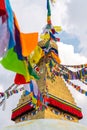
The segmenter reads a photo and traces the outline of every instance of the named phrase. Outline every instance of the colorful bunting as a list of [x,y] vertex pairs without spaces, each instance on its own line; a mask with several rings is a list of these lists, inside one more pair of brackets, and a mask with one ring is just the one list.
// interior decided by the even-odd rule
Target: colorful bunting
[[64,65],[62,66],[69,67],[77,69],[87,67],[87,64],[83,64],[79,65]]
[[87,91],[85,90],[80,88],[80,86],[76,85],[70,81],[65,79],[66,82],[74,88],[79,92],[83,94],[85,94],[86,97],[87,95]]
[[[58,38],[58,33],[56,33],[61,31],[61,27],[59,26],[53,26],[51,20],[51,11],[50,6],[50,1],[49,0],[47,0],[47,24],[44,29],[43,32],[40,37],[42,40],[47,40],[46,45],[48,49],[50,45],[51,44],[47,44],[48,42],[52,40],[56,42],[61,40]],[[52,2],[53,4],[53,1],[51,1]]]

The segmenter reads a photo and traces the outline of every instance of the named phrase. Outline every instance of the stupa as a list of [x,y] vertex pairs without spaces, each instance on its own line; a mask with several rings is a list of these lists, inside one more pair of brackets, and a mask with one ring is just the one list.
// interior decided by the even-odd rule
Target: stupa
[[[76,104],[72,95],[70,91],[66,85],[61,77],[56,77],[54,81],[49,78],[48,73],[51,75],[51,73],[49,67],[45,65],[48,63],[49,63],[49,56],[45,57],[45,60],[42,58],[38,64],[41,70],[40,78],[37,82],[38,85],[40,90],[43,94],[45,96],[47,92],[49,102],[48,107],[43,109],[39,111],[30,105],[31,99],[29,95],[27,95],[27,96],[23,93],[16,108],[14,110],[13,108],[11,120],[12,120],[17,124],[10,126],[9,126],[2,130],[29,130],[29,129],[33,130],[37,129],[35,130],[61,130],[59,129],[66,130],[87,130],[87,127],[78,123],[82,116],[81,108],[79,108]],[[57,52],[57,47],[52,41],[51,45],[51,49],[54,50],[54,48]],[[38,45],[42,48],[44,48],[44,41],[40,41]]]
[[[33,91],[29,92],[28,93],[27,88],[23,93],[16,108],[12,110],[12,113],[11,120],[15,122],[15,125],[7,127],[1,130],[36,130],[61,130],[59,129],[66,130],[87,130],[87,127],[79,124],[79,120],[83,117],[81,110],[76,104],[74,99],[70,91],[64,81],[64,80],[61,75],[60,71],[63,71],[57,66],[61,63],[58,53],[58,48],[56,44],[56,42],[60,40],[59,39],[55,34],[56,30],[61,30],[60,27],[55,28],[57,27],[52,26],[51,19],[51,12],[50,7],[49,0],[47,0],[47,24],[41,36],[42,41],[38,42],[38,52],[40,51],[39,49],[43,50],[42,51],[41,56],[38,61],[36,65],[33,69],[37,71],[38,76],[40,77],[39,80],[33,79],[29,80],[31,81],[24,84],[36,85],[35,88],[33,87]],[[5,97],[6,94],[8,99],[10,93],[11,96],[13,91],[18,92],[18,91],[15,87],[12,91],[8,91],[14,86],[11,86],[5,93],[1,93],[2,95],[0,96]],[[24,58],[26,59],[28,66],[32,69],[30,65],[29,57]],[[39,54],[37,56],[37,57],[33,58],[32,62],[33,64],[35,63]],[[18,29],[17,36],[20,33]],[[67,75],[63,75],[65,79]],[[28,86],[28,89],[33,86]],[[39,95],[38,97],[37,92],[38,90]],[[24,82],[25,82],[24,78],[22,77]],[[37,90],[36,86],[39,86]],[[21,83],[21,79],[19,79],[20,81]],[[25,86],[23,89],[24,90]]]
[[[39,61],[38,65],[41,71],[42,71],[39,76],[40,76],[40,80],[37,80],[37,82],[40,92],[45,96],[47,92],[49,103],[47,109],[45,109],[41,111],[35,110],[33,107],[29,106],[30,99],[30,95],[25,96],[24,94],[22,95],[16,108],[12,110],[12,115],[11,119],[17,123],[25,120],[36,119],[62,119],[71,121],[75,122],[79,122],[77,121],[82,118],[81,108],[77,107],[73,97],[72,98],[72,93],[71,95],[70,91],[64,82],[62,78],[58,76],[51,80],[48,76],[53,74],[50,71],[50,70],[49,66],[46,65],[50,63],[50,57],[52,54],[52,53],[56,56],[53,52],[53,50],[58,51],[57,49],[57,45],[53,42],[50,43],[51,46],[50,53],[45,56],[47,57],[41,57],[43,58]],[[45,46],[45,41],[40,41],[38,45],[43,49]],[[54,80],[56,81],[51,81]]]

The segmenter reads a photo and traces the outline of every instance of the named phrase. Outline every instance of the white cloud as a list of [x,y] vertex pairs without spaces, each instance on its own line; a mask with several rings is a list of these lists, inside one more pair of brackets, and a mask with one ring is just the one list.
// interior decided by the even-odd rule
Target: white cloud
[[74,53],[74,47],[71,45],[64,44],[60,42],[58,44],[59,51],[59,55],[61,59],[61,62],[64,64],[71,64],[69,65],[82,64],[87,63],[87,58],[83,56],[82,56],[78,53]]
[[[66,9],[64,12],[64,9],[63,10],[63,14],[65,17],[63,19],[61,15],[62,20],[61,21],[62,25],[66,32],[72,33],[73,34],[77,36],[80,41],[79,47],[80,51],[82,54],[87,56],[87,50],[86,52],[87,48],[87,12],[86,14],[87,10],[87,6],[86,8],[87,2],[87,0],[69,0],[67,3],[67,0],[66,1],[63,5],[63,8],[65,8]],[[61,0],[57,1],[60,3],[61,3],[61,7],[62,5]],[[65,15],[64,14],[65,12]]]

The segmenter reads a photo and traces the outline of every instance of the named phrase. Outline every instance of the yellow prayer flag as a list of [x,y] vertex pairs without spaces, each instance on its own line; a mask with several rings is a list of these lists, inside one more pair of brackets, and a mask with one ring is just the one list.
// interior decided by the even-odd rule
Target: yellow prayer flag
[[37,45],[35,49],[29,56],[29,60],[32,67],[39,62],[39,61],[42,56],[42,49],[38,46]]
[[62,30],[61,26],[54,26],[55,31],[57,32],[61,32]]
[[47,33],[45,34],[40,35],[40,38],[44,40],[49,40],[50,39],[50,35]]
[[37,104],[37,100],[33,95],[32,97],[32,102],[33,104]]

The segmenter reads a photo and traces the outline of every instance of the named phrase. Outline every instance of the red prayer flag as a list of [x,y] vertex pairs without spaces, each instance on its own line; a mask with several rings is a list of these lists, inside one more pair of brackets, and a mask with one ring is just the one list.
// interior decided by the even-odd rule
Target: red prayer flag
[[14,81],[15,84],[19,85],[29,83],[27,82],[26,81],[26,80],[24,76],[20,74],[16,74]]
[[5,4],[5,0],[0,0],[0,16],[6,15],[7,14]]

